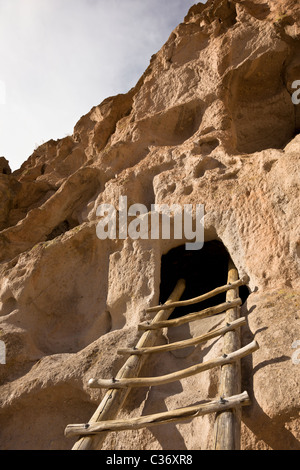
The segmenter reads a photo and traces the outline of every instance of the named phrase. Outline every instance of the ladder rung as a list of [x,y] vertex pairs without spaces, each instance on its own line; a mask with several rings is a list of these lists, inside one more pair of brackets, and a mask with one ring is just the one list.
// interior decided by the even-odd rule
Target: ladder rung
[[248,284],[249,280],[249,276],[244,276],[244,277],[236,281],[214,289],[207,293],[191,299],[187,300],[178,301],[165,305],[165,304],[157,306],[147,308],[146,311],[148,313],[152,312],[156,312],[160,310],[164,310],[172,307],[173,308],[187,306],[195,304],[217,295],[226,291],[240,287],[240,286]]
[[133,387],[147,387],[169,383],[191,376],[215,367],[231,363],[240,359],[248,355],[257,350],[259,346],[255,340],[253,342],[242,348],[234,352],[206,362],[205,363],[197,364],[186,369],[162,376],[156,377],[147,377],[123,379],[114,379],[109,380],[105,379],[90,379],[88,385],[92,388],[100,388],[115,389]]
[[117,351],[118,354],[129,355],[140,355],[171,351],[184,348],[202,343],[236,329],[246,324],[246,318],[242,316],[241,318],[232,322],[232,323],[197,337],[159,346],[152,347],[148,347],[138,349],[134,348],[127,348],[121,349]]
[[139,323],[138,328],[140,330],[155,330],[166,327],[179,326],[185,323],[191,322],[199,319],[215,315],[224,312],[229,309],[236,307],[242,304],[240,297],[230,302],[225,302],[216,306],[205,309],[201,311],[191,313],[175,319],[155,322],[150,323],[148,322]]
[[229,397],[217,399],[204,404],[196,405],[165,412],[124,420],[115,420],[105,421],[93,424],[71,424],[66,427],[65,434],[68,437],[90,435],[92,435],[104,432],[130,430],[138,429],[172,422],[192,419],[206,414],[218,412],[250,404],[250,400],[247,392],[246,391],[241,394]]

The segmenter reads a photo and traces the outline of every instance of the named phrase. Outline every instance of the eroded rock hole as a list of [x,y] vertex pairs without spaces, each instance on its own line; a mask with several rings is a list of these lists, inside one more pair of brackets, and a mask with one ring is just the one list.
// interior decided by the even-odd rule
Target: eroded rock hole
[[[174,288],[178,279],[183,278],[186,280],[186,288],[180,300],[190,299],[206,293],[220,286],[227,284],[229,254],[224,245],[220,242],[216,240],[214,241],[206,242],[201,250],[193,251],[185,250],[185,245],[173,249],[162,257],[161,270],[161,278],[160,301],[161,303],[165,302]],[[176,308],[169,318],[175,318],[225,302],[226,298],[226,293],[222,293],[209,299],[200,303],[185,307]],[[239,291],[243,304],[249,295],[247,286],[242,286]]]
[[14,311],[17,307],[17,302],[15,298],[14,297],[10,297],[4,302],[3,303],[2,308],[0,308],[0,316],[4,316],[8,315]]
[[259,4],[250,0],[248,0],[244,2],[244,6],[246,10],[252,16],[253,16],[259,20],[263,20],[266,19],[271,12],[269,4],[267,2],[265,3]]
[[216,9],[215,14],[218,18],[219,22],[225,26],[227,28],[229,28],[235,25],[237,21],[237,13],[235,5],[230,1],[226,1],[228,2],[222,2]]
[[63,221],[54,228],[51,233],[47,234],[46,241],[50,241],[63,234],[79,225],[78,221],[76,221],[72,218],[70,218]]

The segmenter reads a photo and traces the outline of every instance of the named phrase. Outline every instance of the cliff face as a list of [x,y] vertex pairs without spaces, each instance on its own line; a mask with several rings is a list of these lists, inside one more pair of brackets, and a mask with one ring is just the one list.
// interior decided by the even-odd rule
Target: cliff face
[[[149,66],[135,87],[126,94],[108,98],[80,119],[75,126],[73,135],[57,141],[50,141],[37,148],[20,169],[11,174],[5,158],[0,160],[0,278],[0,331],[7,350],[6,365],[0,365],[1,401],[1,449],[69,449],[74,443],[63,436],[66,424],[87,422],[105,392],[92,390],[86,385],[90,377],[113,377],[125,360],[116,353],[117,348],[134,345],[138,337],[137,324],[145,318],[144,309],[159,302],[161,257],[186,240],[99,240],[96,235],[97,207],[104,202],[119,207],[119,196],[127,196],[129,205],[140,202],[150,210],[152,204],[205,204],[205,241],[218,240],[224,244],[241,275],[248,274],[250,294],[242,309],[249,321],[243,333],[243,342],[255,337],[261,347],[250,359],[243,362],[243,388],[251,393],[252,405],[243,411],[242,449],[299,449],[300,428],[299,413],[300,367],[296,349],[300,336],[300,218],[299,199],[300,177],[300,105],[295,104],[293,83],[300,78],[300,9],[297,0],[215,0],[193,6],[159,52],[153,56]],[[213,417],[206,417],[186,424],[172,425],[107,436],[104,449],[211,449]],[[138,416],[186,405],[217,396],[218,372],[212,371],[165,386],[131,392],[122,416]],[[142,371],[143,375],[160,375],[215,357],[221,347],[220,342],[212,341],[207,346],[196,348],[181,357],[166,352],[163,360],[154,357]],[[196,322],[188,334],[199,332],[202,326]]]

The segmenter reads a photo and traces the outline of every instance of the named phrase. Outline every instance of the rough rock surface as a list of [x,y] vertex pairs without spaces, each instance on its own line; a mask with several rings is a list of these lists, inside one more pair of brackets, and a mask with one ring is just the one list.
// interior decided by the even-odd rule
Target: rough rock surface
[[[116,352],[117,348],[134,345],[139,335],[135,325],[145,318],[144,309],[159,302],[161,256],[186,240],[99,240],[96,235],[97,208],[102,202],[117,206],[121,195],[128,197],[128,205],[141,202],[150,210],[151,204],[205,204],[205,241],[217,239],[225,245],[241,276],[248,274],[250,294],[242,309],[248,320],[248,326],[243,331],[243,343],[256,338],[261,348],[243,362],[243,387],[251,396],[253,404],[243,410],[242,449],[300,449],[300,368],[297,345],[300,340],[300,215],[299,200],[300,178],[300,106],[292,103],[293,82],[300,79],[300,8],[297,0],[211,0],[204,4],[194,5],[160,51],[153,56],[149,66],[135,87],[126,94],[108,98],[78,121],[71,136],[39,146],[21,168],[11,174],[6,159],[0,158],[0,331],[7,350],[6,365],[0,365],[0,419],[1,449],[70,449],[75,441],[64,438],[66,424],[87,422],[105,392],[90,389],[87,384],[91,377],[112,377],[125,361]],[[103,447],[109,449],[211,449],[213,416],[180,424],[108,435]],[[136,416],[180,407],[218,396],[219,371],[213,370],[169,385],[132,391],[121,416]],[[142,370],[143,375],[162,375],[214,357],[221,351],[221,341],[214,340],[183,355],[165,353],[164,358],[152,358]],[[197,322],[188,331],[192,336],[203,330],[203,323]]]

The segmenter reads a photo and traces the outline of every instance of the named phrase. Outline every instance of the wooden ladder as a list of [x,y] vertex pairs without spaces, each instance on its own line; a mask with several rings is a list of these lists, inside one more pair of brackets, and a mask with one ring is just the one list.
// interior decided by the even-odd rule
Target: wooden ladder
[[[79,437],[72,450],[99,450],[108,432],[137,429],[195,418],[210,413],[215,413],[214,450],[240,450],[241,416],[241,407],[250,403],[247,391],[241,392],[241,371],[240,360],[258,349],[258,343],[254,341],[242,348],[240,342],[240,327],[246,324],[246,319],[239,314],[239,307],[242,302],[239,296],[239,287],[248,283],[247,276],[239,280],[237,271],[231,260],[228,262],[228,283],[194,299],[179,301],[185,288],[185,281],[180,279],[171,295],[163,305],[148,308],[147,312],[156,312],[155,318],[150,322],[144,322],[138,325],[139,330],[144,331],[136,346],[130,349],[121,349],[117,353],[130,356],[114,379],[92,379],[88,382],[90,387],[108,389],[103,399],[88,423],[82,424],[69,424],[65,430],[65,437]],[[118,413],[124,404],[132,387],[149,387],[174,382],[215,367],[221,367],[221,373],[219,397],[204,404],[190,406],[174,410],[126,420],[116,419]],[[216,358],[167,375],[156,377],[137,377],[146,358],[151,354],[185,348],[189,346],[199,344],[220,336],[224,337],[223,355]],[[154,346],[161,329],[167,327],[176,326],[225,312],[225,325],[198,337],[160,346]],[[226,291],[226,302],[212,307],[171,320],[167,320],[175,308],[195,304]]]

